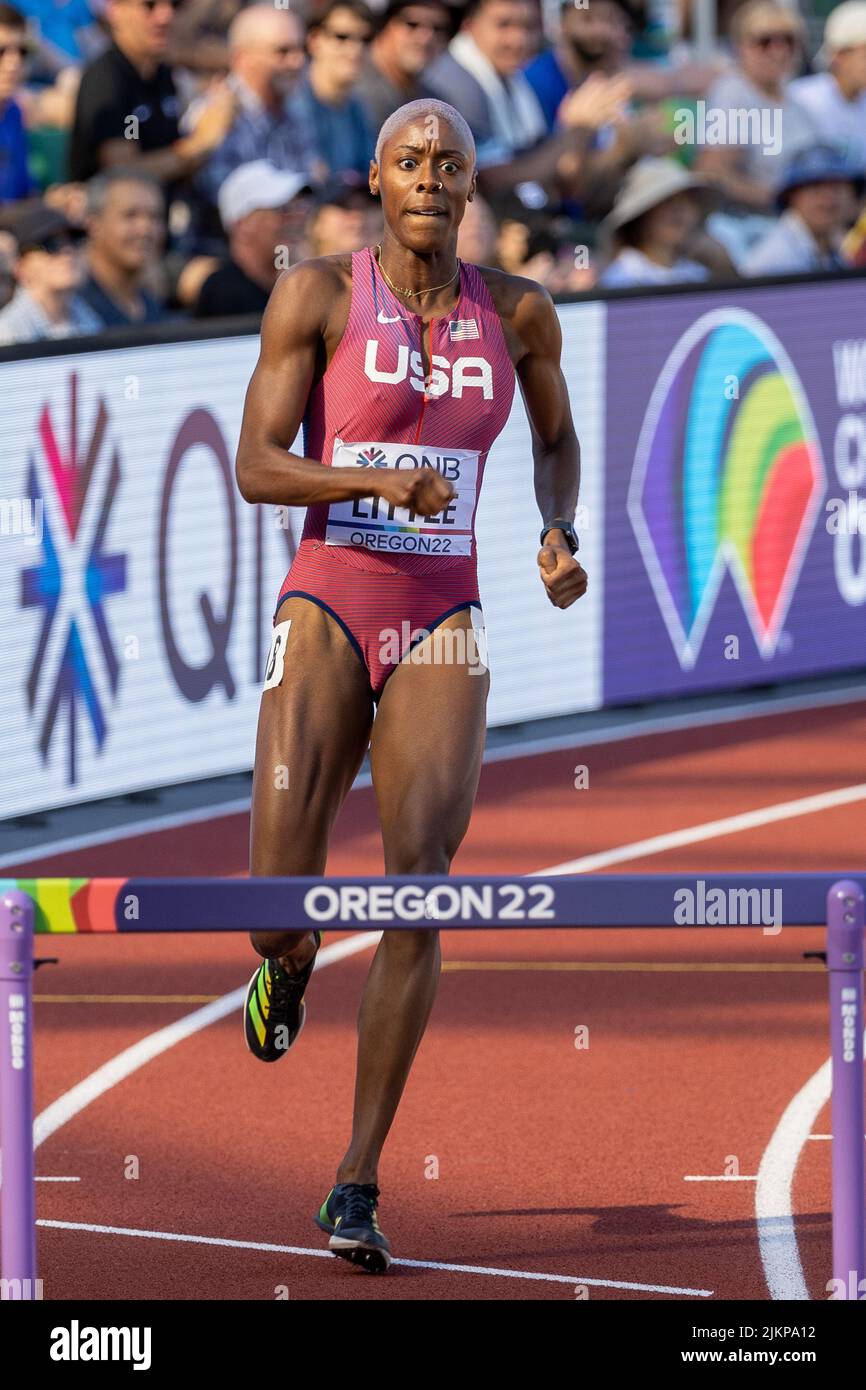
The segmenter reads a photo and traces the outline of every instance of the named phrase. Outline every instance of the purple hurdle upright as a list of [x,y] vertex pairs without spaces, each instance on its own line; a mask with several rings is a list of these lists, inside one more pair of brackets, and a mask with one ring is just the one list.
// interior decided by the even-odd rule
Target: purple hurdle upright
[[0,893],[0,1083],[0,1141],[2,1145],[2,1187],[0,1191],[0,1212],[2,1216],[2,1241],[0,1245],[0,1272],[6,1297],[30,1298],[35,1287],[36,1271],[33,1129],[33,1010],[32,1001],[34,902],[26,893],[12,888]]
[[864,1167],[864,1012],[863,974],[864,964],[864,894],[862,888],[850,879],[834,883],[828,894],[827,919],[827,962],[830,987],[832,1071],[831,1124],[832,1134],[832,1264],[837,1299],[857,1300],[866,1272],[866,1193]]

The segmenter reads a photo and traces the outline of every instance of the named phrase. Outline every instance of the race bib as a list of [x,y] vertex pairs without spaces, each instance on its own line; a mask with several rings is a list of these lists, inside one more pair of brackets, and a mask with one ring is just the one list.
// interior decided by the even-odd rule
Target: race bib
[[370,442],[348,444],[335,437],[332,461],[334,467],[415,469],[421,467],[432,467],[454,486],[455,495],[440,514],[425,518],[406,508],[396,507],[377,497],[368,497],[331,504],[326,527],[326,544],[348,546],[384,554],[411,554],[429,556],[467,556],[472,554],[472,522],[477,496],[479,453],[474,451],[440,448],[429,445],[413,445]]

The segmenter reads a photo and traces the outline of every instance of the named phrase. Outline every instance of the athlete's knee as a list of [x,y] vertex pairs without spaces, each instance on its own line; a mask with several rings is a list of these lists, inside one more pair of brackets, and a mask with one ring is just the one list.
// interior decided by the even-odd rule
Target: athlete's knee
[[250,932],[250,940],[253,947],[263,958],[292,957],[311,939],[311,933],[306,930],[287,930],[279,932]]
[[412,875],[427,874],[448,874],[454,851],[444,844],[431,845],[420,845],[412,840],[399,837],[396,842],[386,847],[386,874]]
[[439,930],[434,927],[420,929],[395,929],[384,932],[384,939],[390,956],[413,961],[425,958],[432,958],[436,956],[439,939]]

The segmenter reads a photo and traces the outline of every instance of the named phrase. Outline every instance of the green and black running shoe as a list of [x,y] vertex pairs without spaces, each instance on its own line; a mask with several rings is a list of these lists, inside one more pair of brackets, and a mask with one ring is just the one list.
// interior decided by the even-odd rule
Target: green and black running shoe
[[[297,975],[291,975],[273,958],[266,958],[253,974],[249,984],[244,1011],[244,1029],[247,1046],[251,1053],[260,1060],[270,1062],[276,1061],[288,1051],[298,1039],[304,1024],[306,1011],[303,996],[314,967],[316,955]],[[315,931],[317,951],[321,941],[321,932]]]
[[392,1261],[389,1242],[379,1227],[376,1210],[380,1190],[373,1184],[340,1183],[331,1190],[314,1219],[317,1225],[330,1235],[329,1248],[336,1255],[362,1267],[370,1273],[385,1273]]

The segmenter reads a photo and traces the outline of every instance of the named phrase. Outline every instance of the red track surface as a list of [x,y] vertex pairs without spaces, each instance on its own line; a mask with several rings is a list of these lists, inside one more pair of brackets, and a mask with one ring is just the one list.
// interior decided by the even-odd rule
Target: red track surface
[[[436,1006],[384,1156],[381,1217],[399,1258],[493,1267],[500,1275],[396,1265],[378,1280],[328,1257],[40,1227],[40,1267],[47,1298],[272,1298],[282,1285],[290,1298],[411,1299],[574,1298],[583,1279],[709,1291],[717,1298],[767,1298],[768,1290],[758,1249],[754,1182],[685,1182],[684,1176],[732,1172],[752,1178],[786,1105],[828,1056],[826,979],[821,966],[803,967],[802,952],[822,946],[822,932],[790,928],[773,937],[754,930],[443,933],[444,972]],[[158,1056],[69,1119],[37,1151],[37,1173],[80,1177],[80,1183],[39,1184],[39,1218],[317,1250],[325,1244],[310,1218],[326,1193],[349,1132],[356,1010],[370,949],[317,972],[308,994],[309,1023],[290,1059],[265,1069],[244,1051],[238,1010]],[[589,853],[863,781],[866,707],[853,705],[496,763],[485,767],[476,813],[454,871],[510,874],[540,870]],[[40,971],[37,982],[37,1113],[122,1050],[200,1007],[195,1003],[56,1002],[59,995],[223,995],[245,984],[255,959],[244,939],[212,937],[43,938],[40,953],[60,955],[61,967]],[[621,872],[855,868],[864,862],[866,802],[861,801],[614,865]],[[160,875],[244,873],[248,819],[236,816],[17,866],[13,873]],[[829,1274],[829,1143],[806,1143],[793,1186],[799,1250],[811,1297],[824,1298]],[[329,873],[382,872],[373,795],[355,791],[335,833]],[[590,1298],[699,1297],[588,1284]],[[758,966],[749,970],[635,969],[710,964]],[[589,766],[590,790],[573,789],[576,763]],[[561,1282],[504,1277],[508,1270],[560,1276]],[[589,1027],[589,1049],[575,1048],[576,1026]],[[466,962],[510,962],[513,968],[471,968]],[[123,1176],[130,1155],[140,1161],[137,1179]],[[814,1128],[830,1132],[826,1107]]]

